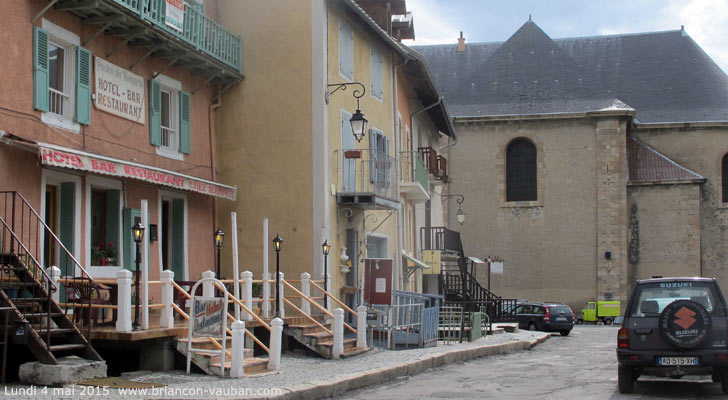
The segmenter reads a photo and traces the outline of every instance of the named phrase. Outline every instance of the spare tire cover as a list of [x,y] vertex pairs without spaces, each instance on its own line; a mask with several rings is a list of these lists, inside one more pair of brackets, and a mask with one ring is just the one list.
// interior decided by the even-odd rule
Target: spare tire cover
[[696,346],[704,340],[711,328],[711,319],[709,314],[705,307],[698,303],[688,300],[676,300],[665,307],[660,316],[660,330],[663,336],[669,343],[682,348],[691,348]]

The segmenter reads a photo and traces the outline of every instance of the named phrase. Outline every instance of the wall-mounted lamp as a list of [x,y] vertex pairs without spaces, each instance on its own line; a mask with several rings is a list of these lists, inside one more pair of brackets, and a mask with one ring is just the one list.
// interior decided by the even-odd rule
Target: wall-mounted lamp
[[456,200],[459,206],[459,208],[457,212],[456,213],[456,218],[457,222],[461,225],[463,225],[465,221],[465,212],[463,211],[462,204],[464,201],[464,196],[461,194],[444,194],[446,195],[441,195],[442,200],[446,200],[448,198],[452,197],[456,197]]
[[336,87],[333,91],[326,93],[326,103],[328,104],[329,97],[337,91],[341,89],[345,91],[348,85],[359,85],[362,89],[355,89],[352,94],[357,101],[357,109],[350,119],[350,122],[353,134],[358,143],[361,141],[365,135],[368,121],[360,110],[359,99],[364,96],[366,89],[365,85],[359,82],[346,82],[344,83],[328,84],[327,87]]

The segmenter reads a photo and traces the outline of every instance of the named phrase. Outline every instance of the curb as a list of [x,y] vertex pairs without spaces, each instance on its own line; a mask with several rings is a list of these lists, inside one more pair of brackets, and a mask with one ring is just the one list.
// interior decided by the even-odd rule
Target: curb
[[510,353],[517,351],[528,350],[548,339],[551,334],[545,334],[540,337],[530,340],[523,340],[494,345],[485,345],[472,348],[448,351],[444,353],[434,355],[421,359],[397,365],[372,369],[335,377],[327,381],[320,380],[283,388],[287,392],[273,399],[302,400],[308,400],[332,397],[341,395],[349,391],[390,382],[400,377],[418,375],[430,369],[454,363],[493,355]]

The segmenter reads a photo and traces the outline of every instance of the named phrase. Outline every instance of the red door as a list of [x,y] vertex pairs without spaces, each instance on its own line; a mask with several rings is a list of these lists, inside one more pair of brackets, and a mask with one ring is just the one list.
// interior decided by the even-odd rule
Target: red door
[[365,259],[364,301],[370,304],[376,304],[391,305],[392,276],[393,259]]

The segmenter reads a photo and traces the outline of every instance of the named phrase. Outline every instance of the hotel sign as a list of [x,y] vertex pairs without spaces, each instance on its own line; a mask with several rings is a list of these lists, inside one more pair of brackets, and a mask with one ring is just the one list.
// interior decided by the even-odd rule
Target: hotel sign
[[166,0],[165,20],[165,24],[170,27],[180,32],[183,32],[184,14],[184,10],[185,6],[183,2],[179,0]]
[[212,196],[232,200],[236,199],[236,188],[174,172],[105,157],[98,157],[87,153],[69,149],[59,148],[44,144],[39,144],[41,160],[41,165],[69,168],[117,177],[135,179],[183,190],[187,190]]
[[226,307],[224,308],[225,298],[221,297],[195,297],[193,307],[193,325],[192,336],[219,336],[223,335],[225,327]]
[[141,124],[145,125],[145,81],[143,77],[130,72],[95,56],[95,104],[96,108]]

